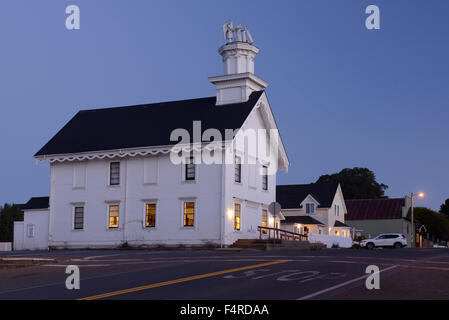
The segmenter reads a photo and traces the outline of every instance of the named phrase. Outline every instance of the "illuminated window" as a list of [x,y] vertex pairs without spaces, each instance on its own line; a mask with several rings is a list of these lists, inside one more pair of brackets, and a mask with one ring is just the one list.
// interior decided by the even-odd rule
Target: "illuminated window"
[[109,228],[118,228],[119,224],[119,206],[117,205],[110,205],[109,208]]
[[268,168],[267,166],[263,166],[263,167],[262,171],[263,170],[262,174],[263,172],[262,179],[262,189],[264,190],[268,190]]
[[184,206],[183,210],[184,214],[184,226],[186,227],[190,227],[194,226],[194,219],[195,207],[195,203],[193,202],[184,202]]
[[150,203],[152,204],[146,204],[146,211],[145,226],[148,227],[154,227],[156,226],[155,222],[156,218],[156,204],[154,203]]
[[240,230],[241,226],[241,205],[236,203],[234,207],[234,229],[236,230]]
[[338,236],[339,236],[339,231],[337,230],[335,230],[335,235]]
[[[263,209],[262,212],[262,227],[267,227],[268,225],[268,214],[266,209]],[[266,231],[268,230],[264,229],[261,231],[265,234],[268,232]]]
[[241,183],[241,157],[237,156],[235,156],[235,182]]
[[120,162],[111,162],[110,165],[110,184],[111,186],[120,184]]
[[187,159],[186,165],[185,163],[185,180],[195,180],[195,170],[196,170],[194,162],[194,158],[195,157],[191,156]]
[[74,208],[74,230],[81,230],[83,229],[84,221],[84,207],[80,206]]

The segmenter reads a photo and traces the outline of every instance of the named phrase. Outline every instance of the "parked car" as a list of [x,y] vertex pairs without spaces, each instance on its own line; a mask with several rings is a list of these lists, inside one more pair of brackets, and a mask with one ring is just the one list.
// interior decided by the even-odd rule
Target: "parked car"
[[407,242],[406,238],[403,234],[395,233],[390,233],[386,234],[381,234],[371,239],[365,239],[360,242],[360,246],[368,249],[372,249],[375,247],[386,247],[401,248],[407,246]]

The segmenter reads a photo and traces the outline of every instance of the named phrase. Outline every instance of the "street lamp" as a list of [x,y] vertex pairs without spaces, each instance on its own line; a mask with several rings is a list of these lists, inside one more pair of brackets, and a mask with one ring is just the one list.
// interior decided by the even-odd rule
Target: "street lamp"
[[422,192],[418,192],[420,193],[414,194],[412,191],[411,196],[411,223],[413,239],[412,243],[412,247],[415,247],[416,237],[415,227],[414,218],[414,197],[416,196],[420,198],[422,198],[426,195]]

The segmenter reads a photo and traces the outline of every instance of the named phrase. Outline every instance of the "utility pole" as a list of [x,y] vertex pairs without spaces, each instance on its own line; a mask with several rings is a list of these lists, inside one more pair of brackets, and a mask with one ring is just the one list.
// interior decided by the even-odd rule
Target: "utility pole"
[[411,196],[411,222],[412,234],[413,238],[411,246],[413,249],[415,246],[415,242],[416,236],[415,232],[414,215],[414,194],[412,191]]
[[414,248],[416,243],[416,233],[414,217],[414,197],[417,196],[420,198],[422,198],[426,195],[422,192],[419,192],[416,196],[412,191],[411,196],[411,219],[412,231],[413,239],[411,247]]

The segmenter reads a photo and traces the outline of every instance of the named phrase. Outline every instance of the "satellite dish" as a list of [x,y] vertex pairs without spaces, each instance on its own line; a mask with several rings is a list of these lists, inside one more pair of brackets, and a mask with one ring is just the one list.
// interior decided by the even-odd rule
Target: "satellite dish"
[[280,213],[281,211],[281,205],[277,202],[272,202],[268,207],[269,212],[274,216]]

